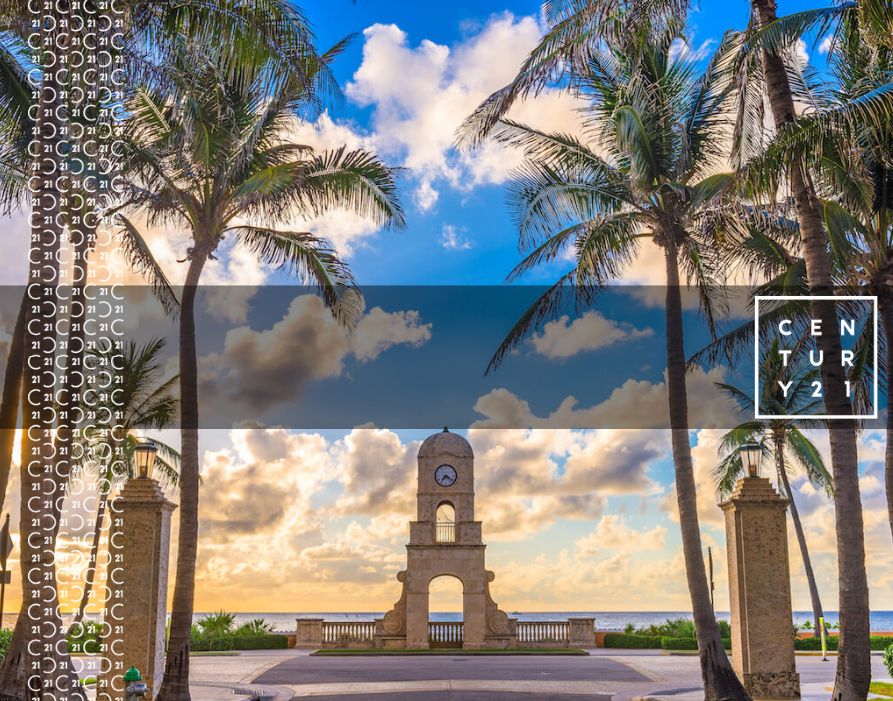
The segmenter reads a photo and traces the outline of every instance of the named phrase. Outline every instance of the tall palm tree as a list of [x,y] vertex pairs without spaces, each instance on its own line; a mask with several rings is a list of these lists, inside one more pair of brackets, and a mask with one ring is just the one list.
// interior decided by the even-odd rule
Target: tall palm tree
[[[842,701],[866,699],[871,676],[870,651],[869,597],[865,560],[864,529],[859,486],[856,426],[854,421],[839,420],[828,423],[834,486],[839,582],[839,606],[841,617],[841,638],[833,698]],[[821,207],[802,160],[795,159],[786,163],[786,179],[798,223],[810,296],[834,295],[834,282],[828,250],[828,238],[822,223]],[[845,375],[841,361],[841,338],[836,324],[837,314],[834,301],[815,299],[812,303],[812,313],[827,331],[817,339],[826,360],[822,366],[825,408],[830,415],[851,416],[852,408],[844,388]],[[765,42],[758,49],[763,81],[776,130],[785,130],[798,119],[784,51]],[[776,0],[751,0],[754,27],[765,32],[777,21]],[[881,5],[871,1],[870,6]]]
[[[189,61],[175,78],[178,100],[169,100],[165,91],[139,90],[128,106],[133,117],[129,126],[130,210],[144,212],[150,224],[163,222],[175,225],[192,237],[185,256],[188,265],[181,297],[179,339],[181,421],[180,522],[177,566],[165,676],[157,697],[166,701],[188,701],[189,646],[193,609],[198,527],[198,435],[199,417],[194,302],[203,269],[227,235],[268,263],[284,268],[315,285],[337,319],[348,324],[356,315],[359,300],[349,268],[324,241],[310,233],[276,229],[276,223],[295,215],[317,215],[336,207],[346,207],[385,226],[403,226],[404,218],[396,193],[395,172],[367,152],[341,149],[319,153],[288,140],[287,129],[293,114],[315,98],[305,82],[287,79],[270,82],[268,66],[261,66],[248,77],[246,68],[236,81],[212,61]],[[123,227],[137,229],[129,214],[120,216]]]
[[505,118],[494,106],[513,88],[505,88],[490,98],[465,123],[464,143],[475,143],[485,136],[523,148],[528,159],[511,184],[510,195],[519,226],[520,245],[526,256],[509,277],[513,279],[570,251],[575,263],[518,321],[490,363],[494,367],[530,331],[558,312],[571,296],[584,303],[591,302],[598,289],[620,276],[636,257],[641,239],[650,239],[663,250],[666,268],[666,342],[670,424],[683,547],[707,700],[749,698],[733,671],[723,648],[713,612],[702,554],[688,424],[680,269],[698,290],[708,324],[713,328],[715,271],[711,268],[712,234],[732,209],[719,205],[721,196],[734,184],[734,174],[717,172],[721,159],[721,133],[730,93],[724,70],[725,45],[701,76],[690,58],[672,59],[671,47],[677,36],[677,19],[619,13],[610,20],[624,29],[609,42],[589,42],[584,63],[576,64],[567,79],[573,92],[589,101],[584,132],[596,137],[605,157],[571,135],[543,132]]
[[[756,420],[750,418],[724,434],[719,450],[724,456],[715,469],[718,496],[725,499],[733,490],[736,482],[745,473],[739,449],[744,445],[756,443],[761,446],[763,459],[774,465],[781,495],[788,500],[809,589],[815,625],[815,635],[819,636],[823,611],[805,536],[788,474],[796,466],[803,472],[814,487],[832,493],[832,481],[820,452],[800,428],[823,426],[819,421],[786,419]],[[781,345],[777,339],[769,345],[760,362],[761,409],[763,413],[787,416],[805,416],[822,412],[822,401],[813,397],[813,383],[820,378],[819,370],[805,363],[801,344],[799,356],[793,348],[788,366],[782,362]],[[737,406],[742,416],[753,417],[755,413],[754,401],[748,392],[726,383],[716,383]],[[780,383],[789,384],[787,392],[782,392]]]
[[[163,429],[172,426],[177,416],[177,401],[173,392],[179,378],[174,376],[166,380],[160,379],[163,369],[162,356],[167,342],[163,339],[156,339],[142,344],[130,340],[122,348],[110,347],[88,355],[88,370],[110,375],[107,386],[119,387],[114,404],[114,410],[120,417],[112,438],[107,435],[107,431],[96,429],[88,432],[86,449],[88,458],[82,466],[92,468],[98,476],[99,496],[82,598],[72,621],[72,626],[81,623],[92,592],[100,542],[108,499],[114,488],[136,475],[134,452],[138,444],[137,432],[142,430]],[[155,461],[155,472],[166,485],[175,486],[178,480],[179,452],[162,441],[153,439],[158,451]],[[91,397],[86,397],[95,407],[102,397]]]
[[[893,155],[893,45],[872,39],[882,26],[893,26],[893,6],[882,2],[871,16],[864,15],[865,7],[833,8],[836,21],[829,52],[830,81],[805,92],[802,98],[812,109],[787,126],[782,136],[775,140],[759,164],[766,177],[779,172],[778,164],[798,157],[806,164],[816,191],[830,241],[829,254],[835,280],[840,284],[877,294],[886,348],[893,342],[893,169],[890,165]],[[888,412],[885,469],[889,522],[893,534],[893,413]],[[811,28],[810,17],[804,13],[779,19],[778,37],[785,38],[799,26]],[[893,357],[886,358],[885,373],[888,379],[893,373]],[[893,386],[887,381],[887,392],[893,392]],[[893,395],[888,393],[888,406]]]

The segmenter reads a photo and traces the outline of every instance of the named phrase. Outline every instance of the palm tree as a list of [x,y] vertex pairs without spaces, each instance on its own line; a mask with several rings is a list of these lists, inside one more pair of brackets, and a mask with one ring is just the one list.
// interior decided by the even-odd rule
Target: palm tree
[[714,328],[714,282],[712,234],[732,209],[720,205],[720,198],[734,183],[734,174],[717,172],[721,159],[720,132],[731,89],[724,79],[725,44],[702,75],[698,75],[693,60],[671,58],[671,46],[676,36],[676,18],[651,17],[646,21],[620,13],[610,20],[624,29],[609,41],[587,45],[585,59],[566,76],[572,91],[590,101],[584,131],[597,137],[605,158],[574,136],[543,132],[504,118],[505,105],[493,108],[514,89],[510,86],[493,95],[465,123],[464,143],[475,143],[485,136],[524,148],[527,161],[515,177],[509,193],[519,226],[520,245],[526,256],[510,276],[510,280],[573,249],[574,265],[520,318],[490,363],[493,368],[527,333],[561,310],[569,294],[580,303],[590,303],[598,289],[620,276],[635,258],[642,239],[650,239],[663,250],[666,266],[666,341],[670,423],[683,548],[707,699],[748,699],[724,652],[712,607],[702,553],[688,426],[680,268],[698,290],[709,326]]
[[[98,372],[112,375],[110,384],[120,388],[114,404],[114,409],[120,417],[113,436],[109,437],[106,430],[95,429],[86,435],[88,459],[83,467],[91,467],[98,475],[99,497],[82,599],[72,621],[72,627],[82,621],[92,590],[102,529],[109,495],[119,485],[136,475],[134,451],[138,444],[137,430],[169,428],[174,422],[177,414],[177,401],[172,393],[178,380],[177,376],[162,381],[160,376],[163,369],[162,354],[166,346],[165,339],[156,339],[140,345],[131,340],[123,348],[111,347],[88,356],[88,360],[96,361]],[[178,480],[179,452],[164,442],[153,439],[158,451],[155,461],[155,471],[164,483],[174,487]],[[98,402],[87,396],[94,406]],[[117,436],[122,436],[120,445]]]
[[[276,229],[276,224],[288,216],[320,214],[334,207],[347,207],[384,225],[403,226],[404,219],[396,194],[395,173],[367,152],[341,149],[316,154],[308,147],[288,142],[286,131],[292,115],[315,98],[306,82],[286,79],[271,81],[268,67],[260,67],[249,76],[246,68],[235,82],[214,61],[181,65],[175,83],[178,100],[169,100],[165,91],[139,90],[128,106],[133,117],[129,126],[130,210],[144,212],[150,224],[165,222],[187,230],[193,241],[185,256],[188,265],[181,297],[179,339],[181,421],[180,524],[177,564],[165,677],[157,697],[166,701],[188,700],[189,644],[193,609],[198,520],[198,434],[199,418],[194,303],[202,271],[226,235],[235,239],[267,263],[287,269],[302,279],[313,282],[337,319],[348,324],[356,315],[358,298],[350,270],[326,242],[310,233]],[[119,219],[126,229],[137,230],[129,215]]]
[[[893,171],[890,164],[893,153],[893,132],[889,123],[893,112],[893,46],[871,39],[883,21],[893,27],[893,7],[883,3],[872,16],[860,15],[856,7],[835,8],[838,21],[829,52],[831,83],[806,92],[804,98],[812,108],[810,113],[795,120],[771,146],[763,168],[768,176],[778,172],[778,163],[800,157],[807,166],[816,190],[830,242],[829,255],[837,284],[855,288],[861,287],[878,297],[886,348],[893,342],[893,199]],[[888,411],[885,468],[889,522],[893,534],[893,415]],[[893,392],[889,379],[893,372],[893,357],[886,358],[887,392]],[[777,20],[782,24],[812,25],[794,16]],[[787,32],[779,30],[778,34],[785,38]],[[888,393],[888,406],[893,395]]]
[[[795,466],[800,468],[814,487],[832,493],[832,481],[818,448],[799,430],[804,427],[819,427],[824,425],[818,421],[785,419],[755,420],[751,418],[730,430],[723,437],[719,450],[724,456],[715,469],[718,496],[725,499],[732,492],[737,481],[745,472],[739,450],[743,445],[756,443],[762,447],[763,459],[771,461],[775,468],[781,495],[788,500],[809,589],[814,617],[816,638],[820,635],[820,622],[823,612],[813,569],[797,506],[789,479],[789,473]],[[764,389],[759,403],[763,413],[784,416],[805,416],[821,412],[822,401],[813,397],[813,383],[820,378],[819,370],[805,363],[801,343],[798,356],[796,348],[792,349],[791,360],[786,367],[782,361],[781,345],[777,339],[769,345],[760,362],[760,386]],[[726,383],[716,383],[737,406],[742,416],[754,417],[754,401],[748,392]],[[781,391],[779,383],[792,382],[786,393]]]
[[[832,421],[829,425],[835,504],[841,620],[841,642],[833,697],[840,701],[861,700],[866,698],[871,676],[869,639],[870,635],[868,586],[865,565],[864,528],[858,478],[858,461],[855,423],[851,421]],[[820,205],[802,159],[785,162],[786,179],[798,223],[810,295],[834,295],[834,281]],[[830,415],[850,416],[853,410],[844,390],[844,372],[841,360],[841,344],[834,301],[817,299],[812,301],[812,313],[828,331],[817,339],[827,361],[821,366],[826,410]],[[758,49],[764,84],[776,130],[783,131],[798,119],[783,50],[764,42]],[[751,0],[754,26],[766,33],[777,21],[776,0]],[[880,7],[881,3],[871,2],[871,7]]]

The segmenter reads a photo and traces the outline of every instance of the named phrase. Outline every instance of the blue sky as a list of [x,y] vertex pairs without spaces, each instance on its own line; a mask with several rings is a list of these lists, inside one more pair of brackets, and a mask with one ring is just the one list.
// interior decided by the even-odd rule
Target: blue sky
[[[360,280],[366,284],[493,284],[500,283],[518,259],[515,231],[505,204],[504,187],[500,184],[482,184],[471,189],[441,188],[437,204],[428,211],[421,211],[409,202],[407,231],[397,234],[386,232],[372,236],[352,255],[352,263]],[[426,40],[452,50],[470,40],[494,19],[511,15],[516,19],[539,16],[539,2],[527,1],[483,0],[436,3],[393,0],[313,0],[303,4],[323,48],[352,32],[359,35],[352,45],[333,65],[340,84],[349,85],[363,60],[364,30],[376,24],[395,25],[406,33],[408,46],[416,48]],[[748,17],[748,3],[743,0],[711,1],[696,4],[690,19],[690,42],[693,47],[715,45],[726,29],[745,27]],[[375,105],[361,106],[349,97],[341,109],[332,112],[332,117],[365,134],[374,131]],[[788,13],[827,5],[816,0],[788,0],[780,2],[780,12]],[[442,244],[445,226],[456,227],[467,248],[445,250]],[[810,58],[819,67],[825,60],[814,46],[808,46]],[[418,174],[407,173],[403,180],[409,190]],[[400,153],[387,154],[392,162],[400,160]],[[548,279],[548,271],[541,275],[539,281]],[[399,85],[401,75],[392,76]]]

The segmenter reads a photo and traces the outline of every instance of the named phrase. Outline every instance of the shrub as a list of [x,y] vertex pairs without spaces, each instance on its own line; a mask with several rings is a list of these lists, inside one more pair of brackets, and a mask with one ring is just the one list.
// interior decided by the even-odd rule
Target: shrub
[[731,638],[722,637],[721,641],[724,649],[727,650],[731,650],[732,646]]
[[870,648],[874,651],[884,651],[893,644],[893,636],[871,636],[870,641]]
[[12,630],[4,628],[0,630],[0,660],[2,660],[7,654],[12,635]]
[[288,637],[284,635],[269,634],[261,635],[235,635],[231,634],[224,636],[199,636],[191,640],[190,647],[192,651],[217,651],[286,649],[288,645]]
[[228,613],[221,610],[217,612],[203,616],[196,624],[201,629],[202,635],[210,637],[222,637],[232,633],[233,625],[235,618],[234,614]]
[[75,632],[70,632],[67,637],[69,653],[94,654],[100,653],[100,636],[102,628],[100,623],[93,621],[86,621],[80,626],[75,626]]
[[260,636],[267,635],[273,632],[273,625],[266,623],[264,619],[259,618],[243,624],[237,628],[234,632],[235,635],[244,636]]
[[884,650],[883,659],[884,663],[889,674],[893,677],[893,643]]
[[[794,644],[795,650],[806,651],[821,651],[821,638],[809,637],[807,638],[799,638],[795,639]],[[838,644],[838,636],[828,636],[826,639],[826,645],[827,649],[833,651],[837,650]]]
[[620,633],[606,633],[603,645],[607,648],[644,649],[661,649],[661,638],[657,636],[631,635]]
[[[661,624],[654,624],[636,629],[632,624],[628,624],[625,630],[626,634],[633,634],[644,636],[679,638],[696,638],[696,633],[693,619],[684,618],[666,619]],[[729,622],[722,620],[716,620],[721,638],[731,638],[731,628]]]
[[698,648],[697,640],[695,638],[685,637],[677,638],[664,636],[660,638],[660,645],[662,649],[669,650],[697,650]]

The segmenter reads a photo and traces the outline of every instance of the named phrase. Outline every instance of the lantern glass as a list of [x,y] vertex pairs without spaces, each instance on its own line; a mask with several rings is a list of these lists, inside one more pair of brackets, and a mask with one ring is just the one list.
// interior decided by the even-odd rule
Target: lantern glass
[[759,468],[762,456],[762,447],[758,444],[750,443],[740,446],[739,451],[743,464],[747,471],[749,477],[753,478],[759,476]]
[[151,477],[157,453],[157,447],[153,441],[149,440],[143,440],[139,442],[134,450],[134,457],[139,478],[144,479]]

